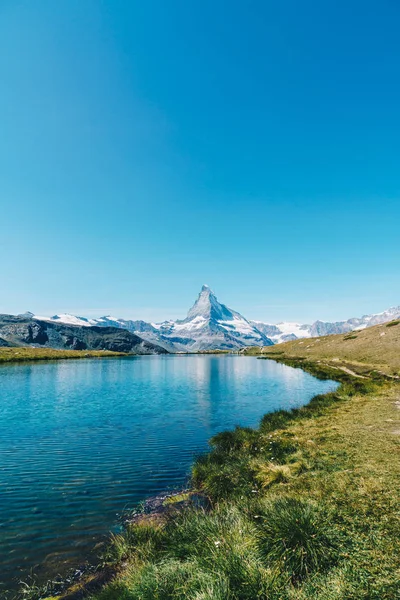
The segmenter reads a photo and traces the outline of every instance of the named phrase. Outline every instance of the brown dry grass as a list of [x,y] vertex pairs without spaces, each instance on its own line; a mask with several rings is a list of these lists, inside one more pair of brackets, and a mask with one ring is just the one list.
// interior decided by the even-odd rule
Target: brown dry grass
[[347,367],[361,374],[376,370],[391,375],[400,375],[400,322],[395,321],[362,330],[344,334],[297,340],[259,349],[253,349],[248,352],[254,354],[260,354],[285,358],[301,358],[311,361],[325,361],[332,367]]

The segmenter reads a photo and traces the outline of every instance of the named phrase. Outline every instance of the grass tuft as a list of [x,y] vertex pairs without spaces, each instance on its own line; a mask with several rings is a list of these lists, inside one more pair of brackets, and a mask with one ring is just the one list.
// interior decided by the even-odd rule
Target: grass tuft
[[287,465],[275,464],[271,462],[255,461],[251,464],[254,471],[254,476],[260,487],[264,490],[270,487],[271,485],[281,483],[287,483],[290,481],[292,474],[291,468]]
[[400,396],[399,383],[384,381],[377,369],[376,379],[357,377],[334,367],[291,358],[289,362],[324,377],[332,377],[335,372],[342,385],[337,391],[313,399],[307,406],[291,411],[280,411],[264,417],[258,429],[240,428],[213,436],[209,453],[198,458],[193,466],[192,481],[195,489],[203,491],[210,498],[210,507],[168,511],[161,519],[148,520],[129,526],[124,534],[115,537],[107,559],[122,566],[116,580],[91,600],[394,600],[399,597],[400,563],[400,498],[398,492],[400,462],[392,459],[400,449],[398,400]]
[[324,570],[335,563],[337,559],[335,537],[332,526],[325,514],[315,503],[288,497],[290,498],[280,498],[271,502],[267,502],[265,508],[261,513],[261,526],[260,541],[265,558],[269,562],[277,563],[280,568],[287,571],[293,583],[297,584],[306,578],[309,574],[318,570]]
[[400,320],[397,320],[393,321],[387,324],[386,327],[392,327],[396,326],[400,324]]

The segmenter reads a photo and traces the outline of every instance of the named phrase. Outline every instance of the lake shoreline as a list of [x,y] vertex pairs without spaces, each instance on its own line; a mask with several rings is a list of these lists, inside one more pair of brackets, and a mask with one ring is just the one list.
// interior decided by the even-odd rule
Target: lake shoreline
[[[133,517],[129,512],[123,517],[124,529],[126,531],[133,525],[153,525],[161,523],[175,512],[190,509],[189,497],[203,492],[195,487],[169,492],[145,499],[141,510],[133,512]],[[52,588],[51,595],[46,597],[50,600],[77,600],[95,592],[114,578],[122,574],[125,566],[123,560],[116,563],[104,565],[97,569],[93,564],[87,563],[86,570],[82,569],[81,574],[68,584],[68,576],[64,581],[60,581]],[[330,373],[311,368],[305,369],[299,365],[292,364],[288,365],[305,370],[319,379],[333,379]],[[167,498],[172,500],[168,507],[163,504]],[[36,596],[32,596],[35,600],[41,598],[40,593]],[[312,398],[306,407],[313,403],[314,398]],[[73,576],[72,570],[69,577]],[[183,501],[181,499],[183,495],[185,497]]]
[[[371,402],[377,397],[381,398],[384,394],[392,395],[398,391],[396,384],[387,377],[383,375],[379,377],[376,373],[364,375],[362,381],[354,374],[332,368],[328,365],[317,362],[281,357],[270,357],[290,366],[304,370],[319,378],[328,379],[336,379],[342,384],[338,391],[314,397],[306,406],[290,411],[279,411],[266,416],[262,419],[273,436],[275,431],[290,432],[291,428],[299,427],[306,420],[308,425],[321,419],[328,423],[335,418],[340,411],[350,411],[352,405],[356,402],[365,404],[366,400]],[[126,568],[134,558],[141,546],[139,541],[139,549],[130,546],[123,534],[116,545],[123,548],[123,558],[113,564],[117,570],[114,577],[114,583],[107,587],[109,591],[104,597],[108,599],[116,599],[130,577],[126,573]],[[219,491],[213,488],[214,480],[199,470],[199,464],[193,466],[194,489],[200,489],[203,493],[210,494],[212,506],[209,519],[212,519],[213,512],[220,510],[220,503],[231,505],[236,503],[235,497],[219,497]],[[224,432],[215,437],[213,448],[208,455],[210,459],[208,466],[213,464],[213,453],[218,452],[224,439],[230,439],[230,443],[234,445],[241,431],[252,432],[251,428],[239,428],[233,432]],[[300,471],[290,475],[287,481],[282,480],[278,477],[272,484],[267,485],[268,493],[282,489],[286,494],[285,486],[295,485],[291,482],[302,475]],[[146,523],[146,527],[151,527],[155,532],[165,527],[163,523],[173,522],[177,518],[166,515]],[[61,595],[56,600],[75,600],[79,595]],[[82,581],[82,589],[76,593],[85,595],[85,585]],[[189,522],[192,517],[190,509],[182,507],[188,514]],[[143,525],[137,523],[133,525],[134,530]],[[300,585],[294,581],[293,585],[287,582],[288,587]],[[183,522],[185,517],[183,515],[177,522]],[[394,585],[385,583],[382,588]],[[285,466],[285,460],[281,459],[282,465]],[[382,592],[382,597],[390,597]],[[94,598],[104,598],[101,595]],[[345,391],[345,398],[341,397]]]
[[59,350],[51,348],[40,348],[9,346],[11,347],[0,347],[0,365],[7,364],[30,362],[34,363],[42,361],[72,360],[106,358],[120,358],[129,356],[129,354],[104,350],[97,351],[91,350]]
[[[273,360],[307,372],[320,379],[332,379],[341,383],[340,388],[336,391],[314,397],[307,405],[297,409],[266,414],[260,423],[269,423],[268,429],[274,435],[274,431],[284,432],[308,422],[317,421],[322,418],[329,421],[334,418],[336,412],[348,404],[347,411],[352,410],[351,406],[355,401],[372,400],[386,391],[390,394],[397,391],[397,386],[391,377],[384,374],[379,375],[374,369],[368,373],[363,368],[362,380],[356,372],[348,372],[320,361],[315,361],[281,356],[257,356],[261,359]],[[114,538],[110,547],[109,562],[94,574],[83,575],[79,580],[75,581],[72,588],[62,590],[54,588],[52,596],[36,595],[31,598],[52,598],[52,600],[77,600],[104,588],[110,587],[109,582],[114,581],[110,589],[117,588],[124,583],[127,569],[130,563],[130,553],[136,553],[136,548],[128,548],[126,538],[132,528],[143,527],[157,530],[175,518],[170,511],[156,511],[144,519],[138,518],[126,521],[126,532]],[[220,503],[236,504],[236,500],[217,496],[220,493],[213,488],[215,481],[208,479],[198,462],[193,465],[193,486],[189,493],[200,492],[210,497],[211,505],[210,515],[219,510]],[[297,475],[294,471],[286,482],[278,479],[266,487],[272,491],[275,486],[290,485],[292,481],[301,476],[301,469]],[[215,437],[230,436],[231,442],[235,444],[235,437],[242,431],[258,431],[250,428],[238,428],[237,430],[224,432]],[[191,510],[184,502],[180,507],[178,502],[175,512],[187,513],[190,520]],[[116,548],[123,549],[123,555],[116,560],[112,558]],[[214,465],[212,457],[218,447],[214,444],[214,449],[205,455],[212,458],[208,466]],[[174,492],[170,497],[182,495],[182,492]],[[115,598],[110,591],[110,596],[106,595],[107,600]],[[345,391],[345,399],[341,397]],[[284,467],[286,461],[282,460]]]
[[[178,490],[186,484],[190,467],[195,457],[207,450],[207,441],[218,431],[232,428],[237,424],[255,426],[263,414],[284,407],[304,405],[315,395],[337,387],[333,382],[320,382],[304,373],[276,364],[263,364],[248,357],[190,356],[146,356],[111,360],[43,361],[35,367],[28,363],[1,367],[1,450],[4,454],[0,483],[8,492],[3,507],[4,521],[0,554],[3,565],[0,589],[11,593],[17,589],[17,580],[29,582],[32,568],[41,583],[73,568],[80,571],[85,558],[96,564],[95,545],[107,539],[110,531],[117,532],[125,509],[166,489]],[[21,424],[16,431],[12,424],[17,421]]]

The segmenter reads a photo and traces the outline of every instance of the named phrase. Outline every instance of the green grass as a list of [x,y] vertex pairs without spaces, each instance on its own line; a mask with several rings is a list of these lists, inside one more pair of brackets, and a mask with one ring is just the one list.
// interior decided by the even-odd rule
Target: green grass
[[174,494],[170,496],[169,496],[165,499],[163,504],[167,506],[168,505],[172,505],[177,503],[184,502],[190,499],[190,492],[182,492],[184,493]]
[[[400,501],[398,487],[400,464],[394,458],[400,449],[400,412],[396,403],[400,397],[400,385],[383,380],[358,380],[346,373],[335,371],[342,384],[337,392],[314,398],[308,406],[292,411],[282,411],[264,416],[258,429],[240,428],[213,436],[209,453],[198,458],[193,467],[193,485],[209,497],[212,509],[188,509],[172,512],[162,520],[149,520],[129,526],[125,533],[114,538],[106,558],[106,563],[120,565],[121,569],[113,582],[90,597],[94,600],[386,600],[400,598]],[[331,368],[301,361],[302,367],[326,377],[332,376]]]
[[386,327],[391,327],[396,326],[400,324],[400,320],[397,320],[393,321],[387,324]]
[[261,545],[265,561],[270,564],[279,564],[282,572],[286,571],[290,577],[293,584],[299,583],[315,572],[323,572],[333,566],[339,558],[340,541],[338,532],[333,525],[329,514],[317,504],[304,499],[284,496],[265,503],[265,507],[261,508],[259,518],[261,522]]
[[57,350],[49,348],[15,347],[0,347],[0,363],[46,360],[74,359],[89,358],[97,358],[119,356],[126,356],[123,353],[107,351],[71,350]]
[[310,361],[316,364],[328,365],[338,371],[348,368],[358,374],[367,375],[373,370],[393,376],[400,376],[400,327],[396,326],[400,321],[391,321],[393,322],[378,325],[346,334],[332,335],[315,338],[300,339],[272,346],[245,348],[241,353],[251,355],[260,355],[272,358],[278,358]]
[[400,461],[396,460],[400,449],[400,384],[358,363],[361,378],[339,369],[334,364],[279,354],[278,360],[300,367],[322,378],[335,378],[342,383],[337,391],[316,397],[305,407],[265,415],[257,429],[239,427],[216,435],[210,441],[211,451],[195,460],[192,472],[193,487],[208,497],[210,508],[172,510],[160,519],[147,518],[129,526],[123,534],[114,537],[103,559],[104,565],[117,571],[113,581],[89,597],[93,600],[400,600]]

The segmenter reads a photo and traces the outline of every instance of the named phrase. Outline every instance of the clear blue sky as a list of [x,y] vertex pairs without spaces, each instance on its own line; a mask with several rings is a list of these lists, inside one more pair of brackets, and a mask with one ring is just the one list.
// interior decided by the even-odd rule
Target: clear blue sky
[[183,316],[204,282],[210,285],[222,301],[249,317],[268,321],[336,319],[382,310],[400,302],[400,4],[395,0],[277,1],[99,0],[0,0],[0,253],[0,312],[50,314],[65,311],[89,315],[112,313],[120,316],[158,320]]

